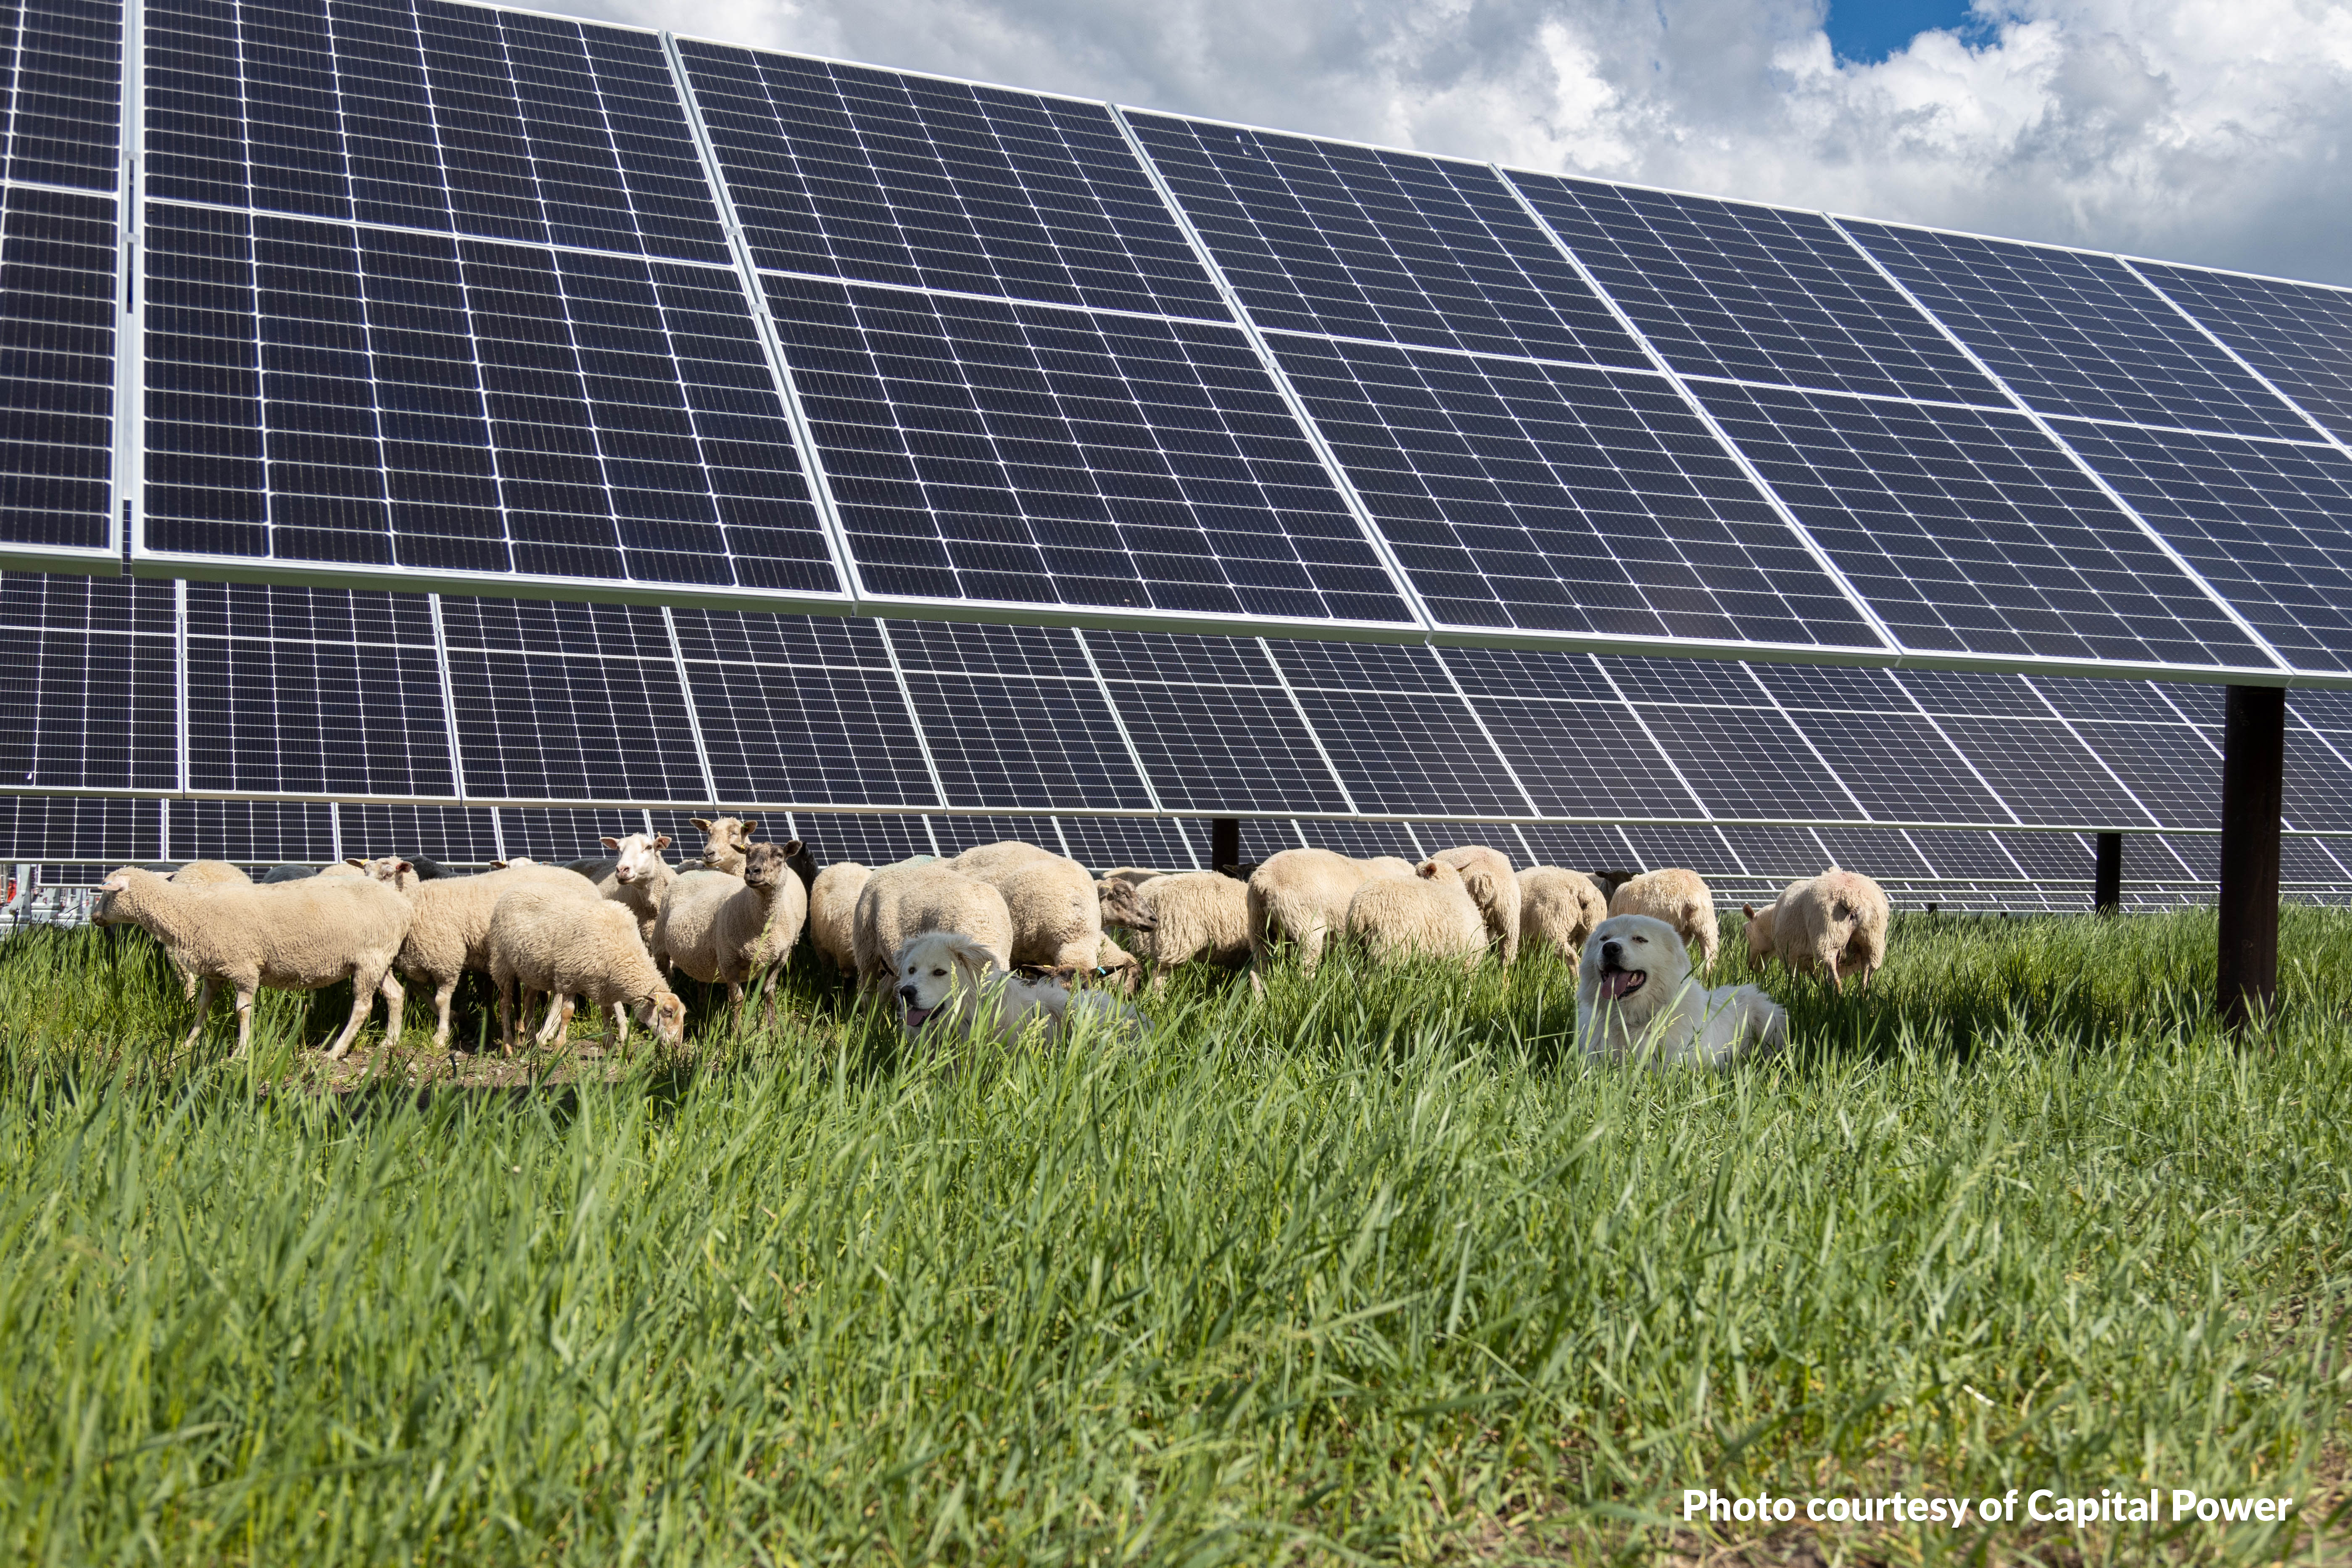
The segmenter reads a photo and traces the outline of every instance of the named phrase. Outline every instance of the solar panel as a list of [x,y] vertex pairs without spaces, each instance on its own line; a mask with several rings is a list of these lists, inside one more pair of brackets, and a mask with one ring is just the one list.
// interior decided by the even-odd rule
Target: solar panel
[[177,788],[175,614],[173,584],[35,574],[0,573],[0,656],[14,673],[0,696],[0,783],[71,790]]
[[730,272],[630,258],[157,205],[149,208],[147,554],[160,558],[330,563],[347,571],[694,584],[836,597],[841,590],[740,284]]
[[1129,123],[1256,324],[1266,329],[1633,367],[1646,366],[1644,355],[1486,166],[1132,112]]
[[2292,438],[2308,433],[2309,426],[2180,317],[2114,257],[1850,221],[1843,226],[2031,406],[2041,413]]
[[1728,826],[1719,830],[1743,874],[1780,883],[1821,873],[1830,862],[1828,854],[1811,830],[1802,827]]
[[197,583],[187,591],[186,679],[189,787],[205,791],[450,797],[456,795],[431,616],[424,597]]
[[1674,389],[1660,376],[1321,340],[1277,336],[1271,346],[1433,614],[1444,626],[1614,637],[1810,646],[1876,647],[1871,628]]
[[2251,363],[2303,410],[2342,439],[2352,439],[2352,366],[2342,346],[2352,338],[2352,295],[2337,289],[2137,260],[2126,265]]
[[1698,816],[1704,813],[1683,782],[1587,655],[1448,647],[1440,655],[1469,695],[1498,748],[1540,814],[1571,816]]
[[1689,706],[1635,702],[1634,712],[1713,816],[1730,817],[1845,818],[1858,815],[1854,801],[1821,763],[1784,717],[1766,707]]
[[0,10],[0,47],[5,47],[9,68],[0,76],[0,169],[10,182],[24,181],[109,193],[117,189],[121,116],[121,6],[99,0],[16,0]]
[[341,847],[346,857],[373,858],[385,855],[411,857],[420,854],[445,864],[467,865],[498,859],[499,833],[490,810],[395,805],[343,804],[337,806]]
[[2062,723],[2058,721],[1945,714],[1936,720],[1937,726],[2021,822],[2042,824],[2154,826],[2154,819],[2137,804]]
[[1907,647],[2009,658],[2271,668],[2262,651],[2088,479],[2021,416],[1993,412],[1702,383],[1700,396],[1873,608]]
[[427,0],[274,0],[229,7],[196,0],[157,0],[144,8],[147,189],[151,198],[720,264],[730,261],[723,228],[657,37],[650,33]]
[[938,804],[937,791],[877,622],[682,608],[672,612],[688,684],[719,800],[853,805]]
[[1723,879],[1745,874],[1737,856],[1720,832],[1714,828],[1628,826],[1620,830],[1632,849],[1635,864],[1642,872],[1675,868],[1693,869],[1705,878]]
[[1150,808],[1154,803],[1074,633],[1064,629],[894,622],[888,629],[950,805]]
[[685,40],[678,48],[753,258],[761,268],[1104,309],[1228,321],[1221,298],[1106,109],[1097,104]]
[[[117,273],[116,205],[111,199],[10,185],[0,193],[0,552],[72,564],[92,556],[110,561]],[[32,107],[19,91],[19,112]]]
[[2028,874],[2008,852],[2004,837],[1991,833],[1972,832],[1911,831],[1906,837],[1919,850],[1930,868],[1930,875],[1937,879],[2000,882],[2023,880]]
[[1390,857],[1417,863],[1424,855],[1420,842],[1406,824],[1388,822],[1359,822],[1304,819],[1290,825],[1297,836],[1276,847],[1305,847],[1321,848],[1359,859]]
[[1664,359],[1682,374],[2006,407],[2005,396],[1820,215],[1512,171],[1507,175],[1577,254]]
[[709,796],[690,738],[686,697],[659,611],[646,607],[449,598],[441,602],[464,786],[469,798],[696,801]]
[[1524,825],[1517,830],[1533,859],[1524,864],[1552,866],[1588,872],[1630,868],[1633,854],[1622,835],[1612,828],[1531,825]]
[[[0,796],[0,859],[29,861],[86,859],[112,865],[161,859],[163,802],[115,798],[58,796]],[[0,868],[0,876],[13,874],[13,868]]]
[[845,861],[877,867],[938,852],[923,816],[914,816],[809,813],[795,818],[796,831],[820,866]]
[[2284,781],[2285,816],[2290,826],[2305,831],[2352,829],[2352,748],[2344,744],[2344,737],[2314,731],[2299,723],[2290,722],[2285,734]]
[[[509,806],[497,811],[499,838],[507,858],[527,857],[543,863],[562,866],[575,860],[599,858],[608,854],[601,841],[606,836],[618,837],[644,830],[643,813],[626,810],[559,807],[520,808]],[[678,852],[675,846],[664,855],[674,859]],[[698,832],[691,842],[698,850],[701,837]]]
[[1208,827],[1201,823],[1182,824],[1174,819],[1067,816],[1057,819],[1068,854],[1098,875],[1118,867],[1139,867],[1173,871],[1203,868],[1208,847]]
[[1028,843],[1059,855],[1064,848],[1054,817],[943,815],[927,817],[929,831],[942,857],[951,857],[978,847],[1010,841]]
[[323,864],[339,858],[333,805],[319,803],[179,799],[169,802],[169,858],[176,863],[198,858],[221,859],[253,868],[274,863]]
[[1080,633],[1094,656],[1163,809],[1210,816],[1224,811],[1349,811],[1352,807],[1263,649],[1252,640],[1116,631]]
[[2067,422],[2062,435],[2289,660],[2302,668],[2352,669],[2352,458],[2336,447]]
[[867,593],[896,597],[1105,607],[1233,617],[1409,623],[1411,615],[1240,331],[1225,326],[770,277],[765,285]]
[[1355,645],[1280,642],[1267,645],[1359,810],[1372,811],[1452,811],[1516,815],[1528,810],[1527,800],[1429,648],[1396,645]]
[[1932,868],[1906,834],[1880,829],[1828,826],[1813,830],[1833,865],[1880,879],[1921,879],[1932,876]]

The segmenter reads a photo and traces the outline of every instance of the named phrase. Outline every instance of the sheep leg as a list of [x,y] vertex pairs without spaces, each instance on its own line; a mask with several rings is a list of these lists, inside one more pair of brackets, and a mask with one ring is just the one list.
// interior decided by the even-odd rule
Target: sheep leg
[[744,988],[741,983],[731,980],[728,982],[733,1027],[739,1035],[742,1026],[745,995]]
[[604,1033],[599,1043],[608,1056],[615,1050],[617,1031],[617,1048],[625,1056],[628,1023],[625,1003],[615,1002],[609,1006]]
[[326,1060],[340,1061],[346,1055],[373,1003],[376,987],[355,974],[352,981],[353,1001],[351,1014],[344,1027],[326,1052]]
[[246,1055],[250,1040],[253,1009],[256,989],[240,985],[236,988],[235,1007],[238,1022],[237,1044],[231,1059],[242,1058]]
[[215,993],[215,981],[207,975],[202,980],[195,1001],[196,1016],[194,1025],[180,1047],[184,1051],[193,1048],[203,1032],[207,1013]]
[[495,982],[498,991],[499,1034],[502,1054],[512,1055],[515,1039],[514,1013],[514,984],[510,979]]
[[436,993],[436,1026],[434,1048],[437,1054],[446,1054],[451,1050],[452,1012],[455,993],[463,975],[453,975],[437,984]]
[[572,994],[551,994],[547,1017],[535,1037],[537,1045],[546,1047],[567,1031],[572,1017],[574,1003]]

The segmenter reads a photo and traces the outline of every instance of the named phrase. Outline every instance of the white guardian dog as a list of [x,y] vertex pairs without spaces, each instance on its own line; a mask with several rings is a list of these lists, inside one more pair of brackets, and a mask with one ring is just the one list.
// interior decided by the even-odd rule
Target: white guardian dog
[[1129,1029],[1139,1035],[1149,1032],[1149,1023],[1136,1008],[1099,991],[1077,989],[1076,968],[1047,969],[1029,974],[1011,973],[997,967],[993,954],[970,937],[937,931],[912,938],[900,949],[896,968],[901,982],[897,992],[901,1026],[914,1042],[992,1037],[1012,1045],[1037,1028],[1047,1041],[1059,1042],[1084,1020],[1100,1033]]
[[1588,936],[1580,963],[1577,1038],[1589,1059],[1631,1060],[1654,1068],[1724,1065],[1744,1055],[1782,1048],[1787,1041],[1786,1012],[1753,984],[1707,989],[1694,978],[1685,942],[1675,928],[1653,917],[1626,914],[1605,919]]

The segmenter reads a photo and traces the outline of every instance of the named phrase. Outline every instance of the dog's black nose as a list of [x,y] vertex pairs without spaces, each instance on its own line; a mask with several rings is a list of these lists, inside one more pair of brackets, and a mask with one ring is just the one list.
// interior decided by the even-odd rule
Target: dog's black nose
[[916,989],[913,985],[909,984],[899,987],[899,994],[904,1002],[909,1005],[915,1004],[917,997]]
[[1622,943],[1614,940],[1602,943],[1601,952],[1604,966],[1622,966],[1624,950]]

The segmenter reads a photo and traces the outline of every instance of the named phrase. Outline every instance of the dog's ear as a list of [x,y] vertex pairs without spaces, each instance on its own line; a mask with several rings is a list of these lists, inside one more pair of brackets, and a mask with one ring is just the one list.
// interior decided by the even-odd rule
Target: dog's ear
[[971,973],[976,983],[995,967],[995,959],[990,952],[968,937],[959,936],[951,939],[950,951],[956,964]]

